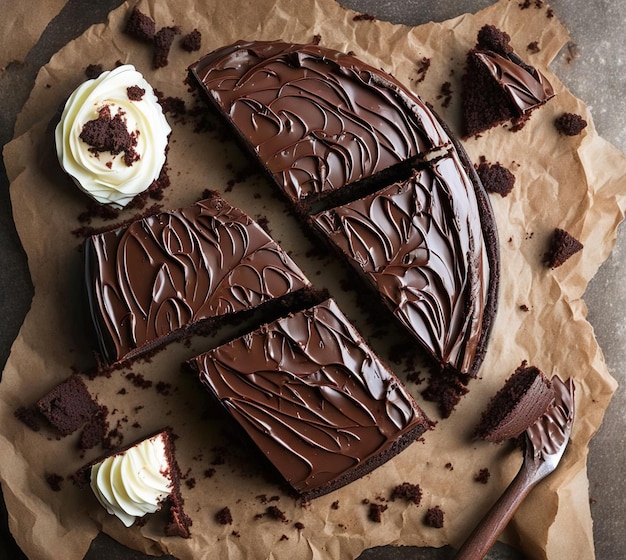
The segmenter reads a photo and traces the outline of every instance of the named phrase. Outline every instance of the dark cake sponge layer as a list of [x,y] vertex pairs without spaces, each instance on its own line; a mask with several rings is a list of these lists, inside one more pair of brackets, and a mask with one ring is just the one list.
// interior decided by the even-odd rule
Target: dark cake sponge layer
[[214,398],[298,494],[306,500],[325,494],[361,477],[390,459],[429,429],[430,423],[400,381],[373,352],[331,298],[316,306],[265,325],[253,332],[195,358],[190,364]]

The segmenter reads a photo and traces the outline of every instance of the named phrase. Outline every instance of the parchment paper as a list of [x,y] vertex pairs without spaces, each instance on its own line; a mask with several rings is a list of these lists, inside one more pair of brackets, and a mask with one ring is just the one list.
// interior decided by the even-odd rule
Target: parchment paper
[[[594,558],[585,463],[590,439],[598,428],[615,387],[588,322],[582,295],[587,283],[610,252],[626,205],[626,157],[598,136],[587,108],[568,92],[547,66],[569,38],[558,18],[548,18],[546,8],[521,10],[518,2],[504,0],[477,14],[413,28],[376,21],[353,21],[354,13],[329,0],[185,1],[173,3],[146,1],[138,5],[161,26],[178,25],[184,34],[197,27],[203,35],[202,53],[188,54],[174,44],[168,67],[152,71],[150,49],[120,32],[130,8],[127,4],[112,13],[107,24],[95,26],[60,51],[41,71],[32,94],[16,124],[15,138],[4,150],[16,224],[28,257],[35,293],[31,309],[15,343],[0,384],[0,475],[15,539],[30,557],[80,559],[100,529],[126,545],[151,553],[169,552],[180,558],[354,558],[366,547],[387,544],[457,547],[514,476],[522,455],[511,447],[471,441],[471,433],[487,401],[524,358],[549,374],[576,378],[577,415],[572,440],[560,468],[531,493],[503,536],[533,558]],[[170,388],[169,394],[135,387],[124,370],[88,381],[89,389],[109,408],[111,427],[118,427],[126,443],[168,423],[176,431],[179,463],[185,476],[184,499],[194,522],[191,540],[162,537],[163,519],[158,515],[129,530],[99,507],[88,491],[77,488],[66,477],[101,452],[78,453],[75,435],[60,439],[49,431],[32,432],[12,416],[18,405],[30,405],[75,369],[87,368],[92,360],[85,334],[84,304],[79,296],[81,273],[80,240],[72,234],[86,201],[57,167],[52,136],[55,114],[69,93],[84,80],[84,67],[95,62],[111,69],[117,61],[133,63],[164,95],[184,97],[190,107],[195,103],[184,81],[186,67],[203,53],[241,38],[308,42],[319,33],[323,45],[347,51],[389,71],[428,101],[458,131],[460,78],[465,56],[483,23],[492,23],[511,34],[514,49],[547,74],[558,94],[517,133],[497,128],[464,143],[474,162],[481,156],[509,167],[516,176],[515,188],[507,198],[492,197],[501,242],[502,272],[499,309],[485,363],[451,418],[441,421],[435,408],[419,396],[420,386],[410,381],[407,385],[437,426],[417,443],[368,476],[304,507],[256,470],[256,459],[227,437],[227,427],[214,416],[197,381],[180,373],[179,363],[218,342],[206,338],[170,345],[149,362],[136,363],[131,372]],[[362,313],[334,263],[307,255],[310,245],[263,178],[254,174],[240,181],[240,170],[248,165],[236,147],[218,131],[194,133],[194,119],[169,119],[173,129],[169,159],[171,184],[162,203],[165,208],[181,207],[198,199],[203,189],[214,188],[254,217],[267,216],[272,235],[287,249],[318,287],[326,286],[376,350],[386,359],[388,342],[400,336],[390,321],[384,333]],[[557,270],[546,269],[541,260],[555,226],[565,228],[583,242],[586,248]],[[579,113],[590,123],[582,135],[570,138],[558,135],[551,122],[564,111]],[[419,506],[387,501],[391,488],[405,481],[419,484],[425,493]],[[442,530],[423,525],[426,509],[437,504],[446,512]],[[363,499],[387,504],[381,523],[370,522]],[[290,521],[284,523],[262,515],[267,505],[261,497],[272,498]],[[219,525],[213,517],[224,505],[232,508],[233,525]],[[49,473],[64,476],[60,491],[53,491],[44,479]],[[450,83],[453,94],[449,107],[440,96],[442,83]],[[474,476],[484,467],[492,474],[486,486],[475,482]],[[423,82],[417,69],[424,56],[432,60]],[[537,40],[541,51],[530,55],[525,46]],[[391,364],[405,378],[404,364]],[[137,211],[123,211],[120,221]]]

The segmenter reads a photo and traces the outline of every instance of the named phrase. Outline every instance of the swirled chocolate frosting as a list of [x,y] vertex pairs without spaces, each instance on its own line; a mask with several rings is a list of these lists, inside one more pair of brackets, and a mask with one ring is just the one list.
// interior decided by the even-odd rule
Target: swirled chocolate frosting
[[308,286],[309,282],[297,266],[258,224],[240,210],[231,206],[217,195],[189,207],[148,217],[116,230],[93,236],[85,241],[86,282],[89,304],[103,359],[109,364],[135,356],[197,325],[202,321],[250,309],[269,301]]
[[331,298],[314,307],[278,320],[194,359],[191,363],[208,389],[294,489],[305,498],[313,498],[358,478],[393,456],[429,428],[429,422],[398,379],[368,347]]
[[421,100],[389,75],[349,55],[318,46],[270,42],[239,42],[210,53],[189,68],[191,76],[217,108],[236,128],[244,142],[258,157],[280,187],[292,201],[300,201],[336,190],[445,145],[451,142],[434,115]]
[[370,195],[312,217],[312,223],[378,291],[386,304],[401,322],[443,366],[451,366],[461,373],[468,373],[472,370],[477,347],[481,339],[490,272],[474,188],[455,153],[451,152],[448,156],[431,163],[427,168],[417,171],[406,181],[393,184]]

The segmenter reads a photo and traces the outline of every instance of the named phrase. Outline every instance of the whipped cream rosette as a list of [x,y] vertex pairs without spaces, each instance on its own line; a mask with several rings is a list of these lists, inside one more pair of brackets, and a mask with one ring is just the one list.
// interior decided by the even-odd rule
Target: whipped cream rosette
[[173,485],[163,432],[139,443],[123,452],[108,457],[92,467],[90,485],[97,499],[109,514],[115,515],[129,528],[137,518],[158,511],[164,500],[172,493]]
[[103,72],[98,78],[86,81],[73,92],[67,101],[55,134],[56,149],[60,164],[80,188],[98,202],[122,209],[137,195],[145,191],[158,177],[165,162],[168,139],[171,129],[166,120],[153,89],[141,74],[131,65],[122,65],[111,71]]

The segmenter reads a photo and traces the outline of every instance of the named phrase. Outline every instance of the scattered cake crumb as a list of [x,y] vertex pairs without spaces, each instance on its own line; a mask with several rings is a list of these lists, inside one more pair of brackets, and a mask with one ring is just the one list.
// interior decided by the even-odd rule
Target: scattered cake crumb
[[388,509],[388,506],[384,504],[369,503],[368,514],[369,519],[374,522],[381,523],[382,517],[382,513]]
[[340,506],[338,499],[331,504],[331,509],[338,510]]
[[127,88],[127,95],[129,100],[134,101],[141,101],[141,100],[145,94],[145,89],[135,85]]
[[488,468],[482,468],[484,469],[480,469],[478,473],[474,476],[474,480],[479,483],[483,484],[487,484],[488,481],[490,477],[490,472]]
[[443,418],[448,418],[462,397],[469,391],[466,385],[469,380],[467,377],[463,378],[452,370],[446,370],[439,372],[435,372],[430,375],[427,386],[421,393],[426,400],[437,403],[441,414]]
[[505,197],[511,192],[514,187],[515,181],[515,177],[511,171],[503,166],[498,162],[492,164],[486,161],[485,156],[481,156],[479,163],[476,169],[478,175],[483,185],[488,192]]
[[151,42],[154,38],[156,29],[155,23],[153,19],[143,13],[135,7],[131,12],[125,26],[124,32],[136,39],[147,42]]
[[201,47],[202,37],[201,32],[197,29],[195,29],[189,33],[185,35],[181,41],[181,46],[184,51],[190,52],[199,51]]
[[536,54],[540,52],[540,48],[538,42],[539,41],[533,41],[527,45],[527,51],[533,54]]
[[39,421],[39,412],[35,406],[25,407],[27,406],[20,406],[15,410],[14,415],[16,418],[22,422],[32,430],[36,432],[40,431],[41,427]]
[[58,474],[52,473],[47,475],[46,475],[45,479],[50,488],[54,491],[57,492],[61,490],[64,477]]
[[94,79],[98,77],[103,72],[103,68],[101,64],[89,64],[85,69],[85,76],[89,79]]
[[416,505],[419,505],[422,497],[422,490],[418,484],[414,484],[407,482],[405,482],[395,487],[392,491],[390,499],[394,501],[397,499],[402,499],[408,502],[412,502]]
[[358,14],[353,17],[353,21],[375,21],[376,17],[370,14],[364,13],[360,13],[362,14]]
[[583,249],[583,244],[565,230],[559,228],[555,228],[550,247],[544,258],[547,266],[554,269],[566,262],[569,258]]
[[426,77],[427,72],[431,65],[431,61],[429,57],[424,57],[417,63],[417,73],[418,77],[416,83],[423,82]]
[[294,525],[295,528],[299,530],[301,530],[305,528],[305,525],[301,522],[295,522]]
[[437,97],[438,100],[443,99],[442,103],[442,107],[446,108],[450,105],[452,98],[452,93],[451,82],[447,81],[441,84],[440,92]]
[[158,69],[167,66],[169,62],[169,55],[170,49],[176,35],[180,34],[180,31],[178,27],[167,26],[160,29],[154,36],[154,47],[153,68]]
[[525,304],[521,304],[519,307],[519,309],[522,311],[527,312],[529,311],[529,307]]
[[233,520],[231,512],[228,506],[221,508],[216,514],[215,518],[218,523],[222,525],[229,525],[233,523]]
[[284,512],[276,506],[272,505],[267,507],[265,514],[267,517],[284,522],[289,522]]
[[581,133],[583,129],[587,126],[587,122],[579,115],[566,112],[557,118],[554,123],[557,130],[562,134],[568,136],[575,136]]
[[428,509],[425,516],[424,521],[425,525],[435,528],[442,528],[444,525],[444,513],[439,506],[435,506]]

